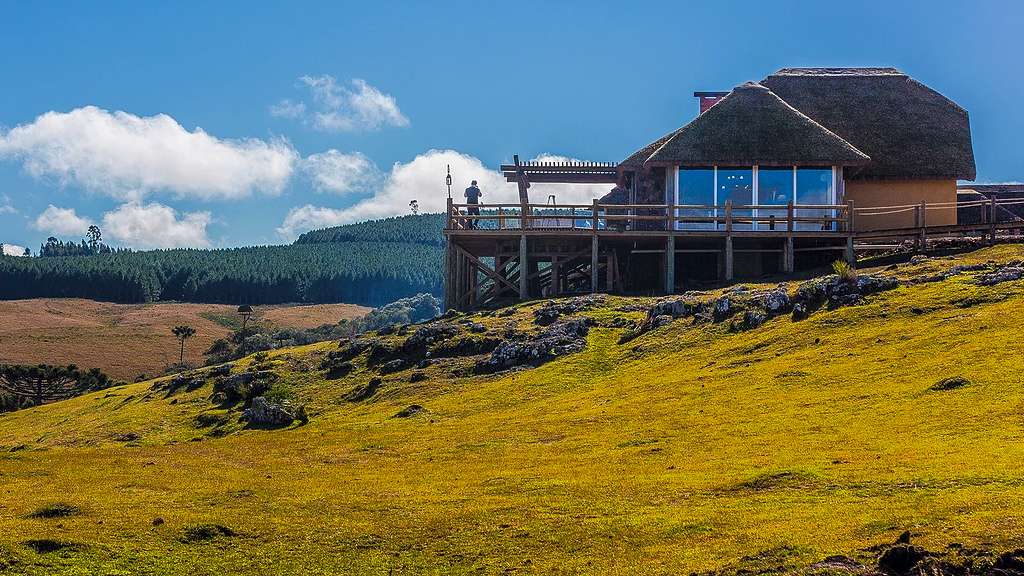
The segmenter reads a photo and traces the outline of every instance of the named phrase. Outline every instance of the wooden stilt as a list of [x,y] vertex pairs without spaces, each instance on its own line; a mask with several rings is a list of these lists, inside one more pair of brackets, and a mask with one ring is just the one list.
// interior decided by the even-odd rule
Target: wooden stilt
[[733,240],[731,236],[727,236],[725,240],[725,251],[724,255],[725,263],[725,281],[731,281],[734,276],[734,263],[733,244]]
[[599,279],[598,275],[599,269],[599,262],[598,260],[599,254],[598,250],[599,246],[598,238],[596,234],[592,235],[591,246],[591,262],[590,266],[591,278],[591,293],[597,293]]
[[792,236],[786,238],[784,252],[784,273],[791,274],[795,272],[795,262],[794,241]]
[[674,234],[670,234],[666,242],[665,265],[666,274],[665,291],[668,294],[673,294],[675,286],[675,238]]
[[520,236],[519,260],[520,264],[519,291],[519,297],[520,301],[525,301],[529,299],[528,290],[528,282],[527,278],[529,270],[529,260],[527,252],[527,236],[524,234]]

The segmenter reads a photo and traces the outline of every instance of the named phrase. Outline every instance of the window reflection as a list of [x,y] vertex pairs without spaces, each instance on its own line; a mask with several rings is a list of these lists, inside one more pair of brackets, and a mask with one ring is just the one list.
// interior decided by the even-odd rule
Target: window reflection
[[[752,230],[753,209],[736,208],[753,205],[753,168],[736,169],[732,168],[725,169],[719,168],[717,183],[717,204],[724,206],[727,201],[731,201],[732,205],[733,228],[739,230]],[[719,227],[724,229],[726,223],[719,221]]]
[[[831,169],[798,167],[796,171],[796,193],[798,205],[830,205],[834,203],[833,177]],[[795,210],[795,216],[800,217],[827,218],[836,216],[833,210],[809,208]],[[834,230],[834,223],[827,223],[806,222],[796,224],[796,230]]]
[[[677,204],[687,205],[710,206],[715,206],[714,189],[714,168],[695,168],[691,169],[681,168],[679,172],[679,188]],[[678,209],[678,215],[686,217],[711,217],[715,215],[713,209]],[[678,228],[693,229],[713,229],[713,222],[687,222],[677,225]]]
[[[787,206],[788,202],[794,199],[794,172],[792,167],[786,168],[766,168],[758,168],[757,180],[758,184],[758,205],[764,206],[769,205]],[[759,209],[758,214],[758,229],[777,230],[786,230],[787,208],[779,209]]]

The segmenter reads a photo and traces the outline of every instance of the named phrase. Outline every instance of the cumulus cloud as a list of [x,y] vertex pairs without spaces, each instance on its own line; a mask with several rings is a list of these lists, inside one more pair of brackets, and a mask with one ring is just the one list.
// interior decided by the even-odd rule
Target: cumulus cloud
[[291,179],[299,155],[285,139],[219,139],[198,128],[190,132],[165,113],[144,118],[120,111],[112,113],[90,105],[67,113],[47,112],[31,122],[0,133],[0,158],[20,161],[28,174],[36,179],[53,178],[62,185],[73,184],[120,199],[141,200],[147,193],[168,192],[180,198],[186,197],[207,200],[244,198],[256,193],[278,194]]
[[334,149],[325,152],[311,155],[301,162],[302,169],[312,182],[317,191],[344,194],[355,192],[371,192],[378,188],[383,180],[383,176],[373,161],[363,154],[358,152],[344,154]]
[[281,227],[277,228],[278,235],[291,242],[300,234],[306,231],[347,223],[345,211],[324,207],[318,207],[308,204],[303,206],[290,209],[285,218]]
[[12,244],[0,243],[0,246],[2,246],[4,255],[13,256],[24,256],[25,247]]
[[104,214],[102,227],[104,234],[123,244],[136,249],[153,249],[182,247],[201,248],[209,248],[211,245],[206,228],[213,221],[210,212],[192,212],[179,215],[173,208],[156,202],[145,204],[138,202],[130,202]]
[[382,92],[362,79],[352,79],[352,88],[339,85],[336,79],[328,75],[318,77],[304,76],[298,80],[310,90],[313,102],[309,108],[306,103],[285,99],[270,108],[271,115],[291,119],[297,119],[317,130],[333,132],[374,131],[389,126],[404,127],[409,125],[409,120],[400,110],[394,97]]
[[[481,201],[486,204],[500,203],[513,204],[520,202],[515,183],[508,183],[500,172],[487,168],[478,158],[451,150],[432,150],[415,158],[409,163],[395,163],[380,189],[370,196],[347,208],[338,209],[308,205],[290,210],[278,232],[282,237],[291,240],[299,233],[310,229],[345,224],[364,220],[409,214],[409,201],[416,199],[422,212],[442,212],[446,210],[447,189],[445,179],[449,165],[453,178],[452,195],[456,202],[464,202],[463,192],[472,180],[477,180],[483,194]],[[549,194],[555,194],[557,204],[588,204],[607,193],[612,185],[534,184],[530,189],[530,198],[533,203],[545,203]],[[542,155],[532,160],[553,162],[575,160],[551,155]]]
[[50,204],[47,209],[42,212],[31,225],[35,229],[57,236],[77,236],[84,237],[89,227],[95,223],[86,217],[80,217],[74,208],[61,208]]
[[0,214],[13,214],[18,213],[18,210],[13,207],[10,197],[3,193],[0,197]]

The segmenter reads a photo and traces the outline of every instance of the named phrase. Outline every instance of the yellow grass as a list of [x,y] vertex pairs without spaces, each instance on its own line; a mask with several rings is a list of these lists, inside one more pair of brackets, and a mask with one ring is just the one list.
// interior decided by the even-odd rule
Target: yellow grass
[[[0,564],[13,573],[197,574],[336,573],[429,574],[496,573],[667,574],[805,565],[832,554],[865,555],[863,548],[912,529],[916,542],[937,550],[952,542],[998,549],[1021,547],[1024,524],[1024,396],[1020,313],[1024,306],[1024,281],[979,288],[970,275],[878,293],[861,306],[818,312],[802,323],[780,316],[754,331],[731,333],[726,323],[694,325],[683,319],[620,346],[622,328],[596,327],[586,350],[535,369],[494,376],[452,377],[462,360],[430,366],[427,381],[408,384],[408,371],[386,377],[378,395],[363,403],[345,402],[344,395],[373,376],[361,360],[348,378],[329,380],[315,367],[329,343],[273,353],[268,362],[313,414],[309,423],[272,431],[241,429],[235,417],[210,402],[211,386],[169,394],[142,383],[0,417]],[[1003,245],[950,260],[938,259],[894,272],[909,278],[964,262],[1022,258],[1022,248]],[[186,528],[203,522],[226,526],[240,534],[204,542],[182,542]],[[613,310],[640,299],[610,298],[590,314],[604,324],[618,315],[637,321],[643,313]],[[520,308],[513,317],[478,317],[495,332],[511,320],[527,328],[537,303]],[[28,518],[37,508],[59,502],[80,508],[82,514],[56,519]],[[940,392],[929,390],[940,379],[959,375],[971,380],[964,388]],[[24,543],[45,538],[71,546],[57,552],[37,553]],[[390,417],[414,402],[428,411],[408,420]]]
[[[197,330],[197,334],[186,342],[184,361],[201,366],[205,358],[201,355],[213,341],[230,333],[232,323],[237,321],[236,307],[212,304],[166,303],[131,305],[107,303],[78,299],[36,299],[0,302],[0,363],[32,364],[41,363],[64,364],[73,363],[86,368],[99,367],[115,378],[131,381],[140,374],[159,374],[164,367],[178,362],[180,345],[170,331],[175,325],[188,324]],[[277,327],[309,328],[369,313],[369,308],[345,304],[327,305],[257,307],[258,321]]]

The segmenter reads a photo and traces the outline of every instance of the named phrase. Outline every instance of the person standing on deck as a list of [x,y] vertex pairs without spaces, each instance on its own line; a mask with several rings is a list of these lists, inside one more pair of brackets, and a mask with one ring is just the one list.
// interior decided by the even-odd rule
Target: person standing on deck
[[[467,214],[479,216],[479,198],[483,195],[477,185],[477,181],[473,180],[470,187],[465,190],[464,195],[466,197],[468,206],[467,209]],[[470,222],[470,229],[478,229],[478,220],[473,218]]]

